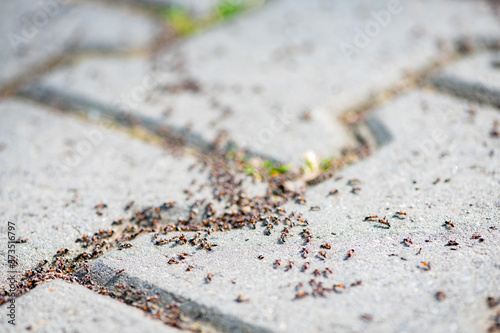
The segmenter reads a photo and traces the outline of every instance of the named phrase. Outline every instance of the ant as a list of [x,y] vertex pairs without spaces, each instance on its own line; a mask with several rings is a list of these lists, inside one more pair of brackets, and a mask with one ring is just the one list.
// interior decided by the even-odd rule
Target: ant
[[352,285],[350,285],[351,287],[360,286],[362,285],[362,281],[360,280],[357,281],[350,284]]
[[496,298],[491,296],[487,298],[487,304],[489,308],[493,308],[500,304],[500,298],[498,297]]
[[356,178],[348,180],[347,185],[350,186],[357,185],[361,184],[361,181],[359,179]]
[[455,226],[452,222],[448,221],[445,221],[443,225],[444,226],[449,229],[452,228],[456,227]]
[[122,225],[123,223],[123,218],[121,218],[115,221],[113,221],[111,225]]
[[67,254],[70,251],[67,249],[61,249],[63,250],[58,250],[56,254],[55,253],[54,257],[59,257]]
[[369,314],[363,314],[362,316],[361,314],[361,319],[367,322],[372,322],[373,320],[373,316]]
[[302,270],[303,272],[307,270],[310,264],[309,262],[305,262],[303,266],[302,265]]
[[347,260],[352,257],[355,251],[356,250],[352,249],[348,251],[344,260]]
[[96,213],[98,216],[102,216],[103,213],[102,212],[103,209],[108,207],[107,204],[103,203],[101,203],[97,205],[94,208],[96,209]]
[[295,296],[295,299],[299,299],[303,298],[310,295],[308,294],[310,293],[303,291],[298,292]]
[[438,301],[442,301],[446,299],[446,294],[444,292],[440,291],[438,291],[437,293],[436,291],[435,297]]
[[25,243],[30,239],[28,238],[18,238],[18,239],[11,242],[12,243]]
[[390,224],[386,219],[386,217],[382,218],[384,219],[378,219],[378,221],[376,222],[383,224],[388,228],[392,227],[391,226]]
[[129,201],[131,202],[127,203],[125,207],[124,206],[124,211],[127,211],[134,205],[135,201]]
[[407,217],[407,213],[399,211],[397,212],[392,216],[395,217],[399,219],[405,219]]
[[500,137],[500,132],[499,128],[500,122],[498,120],[494,120],[493,125],[493,127],[490,133],[491,136],[496,138]]
[[168,264],[179,264],[179,261],[178,260],[174,258],[170,258],[168,261]]
[[264,232],[264,234],[269,236],[270,234],[271,236],[271,231],[273,227],[274,226],[270,223],[268,224],[267,225],[267,226]]
[[154,244],[154,245],[159,246],[164,245],[168,243],[168,240],[164,239],[161,239],[157,241]]
[[332,288],[334,292],[338,293],[342,293],[342,290],[345,290],[346,288],[344,284],[334,284]]
[[351,189],[351,193],[354,194],[356,194],[361,191],[361,188],[359,187],[354,187]]
[[333,196],[337,194],[338,194],[338,190],[337,189],[333,189],[335,190],[330,191],[327,196],[327,197],[329,196]]
[[298,204],[302,204],[303,205],[307,203],[306,199],[302,198],[297,198],[295,202]]
[[423,270],[427,271],[431,270],[431,266],[429,262],[423,261],[421,263],[422,266],[419,266],[417,267]]
[[250,301],[249,300],[249,299],[245,297],[241,294],[239,294],[236,299],[236,302],[241,303]]
[[306,243],[309,243],[310,242],[312,237],[312,233],[307,229],[302,229],[304,230],[300,233],[303,239],[305,239]]
[[408,247],[411,245],[409,244],[413,245],[413,243],[411,239],[409,238],[404,238],[402,242],[401,243]]
[[286,241],[286,236],[287,236],[285,232],[283,232],[282,234],[281,232],[280,241],[280,242],[284,244]]

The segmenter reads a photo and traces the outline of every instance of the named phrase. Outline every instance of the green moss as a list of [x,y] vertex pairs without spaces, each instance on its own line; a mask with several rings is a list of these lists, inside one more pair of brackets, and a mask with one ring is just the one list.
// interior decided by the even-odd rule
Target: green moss
[[164,18],[168,25],[172,27],[176,33],[181,36],[185,36],[190,35],[201,29],[209,27],[213,25],[221,23],[238,15],[262,2],[263,1],[241,0],[220,0],[215,7],[212,12],[204,17],[197,18],[193,17],[187,9],[179,6],[171,6],[160,11],[160,15]]
[[291,165],[277,164],[272,161],[269,160],[264,163],[263,167],[270,175],[283,174],[291,170],[293,166]]
[[331,166],[332,158],[326,158],[320,162],[320,169],[323,171],[327,171],[331,169],[332,168]]
[[162,15],[170,26],[173,28],[176,33],[183,36],[191,34],[197,30],[199,24],[191,15],[187,10],[181,7],[173,6],[166,9],[162,12]]
[[251,164],[247,163],[244,168],[244,172],[247,176],[248,175],[254,176],[258,174],[257,170]]
[[215,9],[215,13],[219,16],[220,20],[226,20],[231,18],[245,11],[248,7],[246,1],[242,0],[220,0]]

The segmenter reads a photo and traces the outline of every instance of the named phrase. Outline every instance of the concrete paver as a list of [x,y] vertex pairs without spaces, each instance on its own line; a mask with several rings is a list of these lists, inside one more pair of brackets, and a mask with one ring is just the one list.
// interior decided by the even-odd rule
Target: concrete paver
[[[293,240],[286,246],[276,244],[275,239],[260,234],[236,231],[210,237],[211,241],[218,244],[217,249],[209,253],[197,253],[188,248],[155,247],[147,236],[134,242],[135,246],[127,255],[116,251],[95,262],[92,268],[102,275],[102,283],[113,279],[117,270],[126,269],[113,283],[138,284],[137,279],[154,290],[166,291],[186,300],[182,303],[184,307],[208,306],[219,311],[202,317],[220,330],[228,331],[228,323],[221,313],[240,319],[240,324],[231,327],[233,331],[242,331],[245,324],[251,324],[254,331],[290,331],[297,332],[310,331],[329,332],[333,330],[342,332],[365,331],[418,331],[425,329],[436,331],[477,331],[488,326],[487,297],[497,293],[498,272],[491,261],[499,248],[465,241],[453,235],[463,246],[455,253],[445,246],[449,236],[426,233],[412,233],[410,237],[415,245],[407,249],[400,243],[403,237],[392,234],[388,236],[377,235],[369,237],[362,235],[351,237],[322,236],[320,241],[331,241],[332,249],[327,251],[327,260],[317,258],[319,239],[314,246],[308,245],[309,257],[305,259],[300,256],[302,242]],[[337,292],[325,291],[323,296],[312,296],[311,279],[323,283],[324,289],[343,284],[346,288],[338,287]],[[178,265],[168,265],[168,259],[186,251],[192,256]],[[433,298],[439,290],[447,295],[447,302],[440,304]],[[420,269],[424,260],[431,263],[431,271],[427,272]],[[350,248],[356,251],[350,260],[343,260]],[[310,295],[296,300],[300,291],[306,291]],[[362,318],[364,314],[375,318],[367,324]],[[421,255],[415,256],[420,245],[426,246]],[[286,270],[290,260],[294,263],[293,269]],[[281,260],[281,266],[274,268],[275,260]],[[212,274],[211,283],[205,282],[208,274]],[[306,271],[302,271],[306,261],[310,265]],[[193,266],[190,272],[185,271],[189,265]],[[359,286],[351,286],[362,280]],[[433,243],[424,243],[429,238]],[[317,269],[320,275],[314,276]],[[473,257],[473,264],[468,264]]]
[[94,3],[90,3],[50,0],[35,2],[27,0],[5,1],[0,4],[2,15],[0,26],[0,88],[6,84],[22,75],[30,74],[35,69],[42,66],[52,58],[75,51],[123,51],[143,48],[151,44],[161,31],[161,25],[138,13]]
[[437,74],[431,79],[431,83],[439,89],[450,92],[456,95],[497,106],[500,106],[500,60],[498,52],[480,52],[467,57],[449,65]]
[[[339,120],[343,112],[366,102],[374,95],[382,93],[398,85],[411,73],[421,71],[443,57],[443,52],[452,50],[455,40],[463,36],[493,36],[500,28],[498,21],[487,4],[467,2],[430,1],[391,3],[384,1],[363,1],[329,4],[319,1],[299,2],[282,0],[271,2],[256,12],[228,24],[197,35],[168,50],[152,65],[147,59],[85,60],[73,66],[62,68],[47,76],[38,84],[47,89],[54,89],[62,95],[70,94],[146,115],[171,126],[189,128],[210,142],[222,131],[227,131],[229,139],[260,154],[281,160],[299,162],[303,153],[311,149],[324,158],[333,155],[346,145],[355,145],[356,141]],[[482,18],[471,21],[469,17]]]
[[[0,327],[3,332],[95,332],[99,331],[114,332],[181,332],[181,331],[149,318],[141,311],[122,304],[107,297],[100,296],[84,287],[67,283],[60,280],[55,280],[41,286],[32,292],[16,300],[15,305],[17,309],[16,326],[8,324],[9,317],[3,315],[0,319]],[[0,308],[5,314],[6,304]]]
[[[429,91],[417,91],[400,97],[375,111],[374,115],[387,126],[394,140],[366,159],[338,173],[341,179],[331,179],[309,190],[306,195],[307,205],[289,204],[286,211],[302,212],[309,225],[292,227],[285,244],[278,244],[282,226],[276,225],[270,237],[265,235],[263,226],[254,231],[242,230],[209,235],[209,241],[218,245],[210,252],[198,251],[189,246],[155,246],[150,235],[134,240],[135,247],[126,253],[118,251],[111,252],[93,263],[91,270],[100,282],[110,287],[118,283],[144,285],[182,298],[185,309],[204,306],[215,310],[204,318],[220,329],[227,329],[222,312],[240,320],[240,325],[251,324],[256,331],[338,331],[347,332],[372,331],[450,331],[454,332],[487,330],[493,313],[487,307],[486,298],[498,294],[500,277],[498,269],[500,182],[498,149],[500,141],[489,133],[490,125],[499,118],[498,112],[491,108],[477,106],[477,112],[471,119],[467,102]],[[190,254],[178,264],[169,264],[169,260],[184,252]],[[389,223],[390,227],[378,221],[366,221],[366,216],[377,215]],[[312,233],[308,244],[300,233],[305,228]],[[319,282],[330,291],[309,284]],[[302,247],[308,248],[307,258],[303,257]],[[115,272],[126,269],[117,280]],[[167,239],[180,235],[174,233],[163,237]],[[331,249],[321,248],[325,243],[331,244]],[[310,294],[301,299],[301,290]],[[336,195],[328,195],[334,189],[339,190]],[[290,260],[294,263],[292,269],[287,269]],[[304,271],[306,261],[310,266]]]
[[[493,331],[500,326],[500,256],[500,116],[497,109],[476,102],[499,106],[499,11],[491,8],[492,1],[423,0],[414,2],[356,0],[348,2],[274,0],[259,8],[226,21],[213,15],[223,1],[131,0],[96,2],[49,0],[36,3],[22,0],[0,3],[0,90],[9,94],[20,86],[23,77],[28,83],[16,98],[0,101],[0,221],[0,244],[7,244],[8,220],[16,224],[16,237],[27,239],[16,244],[18,292],[28,293],[16,299],[18,327],[7,324],[6,305],[1,306],[0,331],[176,331],[160,322],[195,331],[254,332],[348,332]],[[287,183],[272,178],[273,196],[246,198],[264,194],[266,185],[234,171],[250,166],[206,148],[215,140],[219,148],[234,143],[266,157],[299,164],[304,152],[314,150],[322,159],[365,140],[380,149],[364,159],[337,172],[317,185],[310,173],[284,173]],[[165,24],[145,15],[140,6],[120,6],[126,2],[157,4],[166,15],[171,4],[188,9],[201,27],[220,22],[220,26],[203,29],[162,49],[166,36]],[[177,230],[207,227],[203,232],[149,233],[108,251],[106,245],[143,227],[168,224]],[[8,285],[9,268],[5,259],[0,264],[0,290]],[[435,69],[445,64],[424,87],[412,88]],[[315,183],[304,192],[286,193],[306,182]],[[299,196],[278,208],[272,204],[288,196]],[[93,290],[59,281],[54,278],[78,281]],[[71,57],[72,63],[56,63],[60,56]],[[174,208],[157,208],[168,201],[176,201]],[[83,235],[104,235],[85,243]],[[245,189],[246,195],[232,196],[234,189]],[[35,81],[40,69],[52,71]],[[0,257],[7,259],[7,246],[0,248]],[[354,131],[343,122],[357,120]],[[150,206],[150,219],[139,210]],[[0,303],[8,299],[2,291]]]
[[[159,147],[154,146],[109,129],[106,123],[100,121],[99,126],[82,123],[77,119],[58,114],[53,110],[18,100],[7,100],[0,103],[0,142],[2,148],[0,152],[0,217],[4,222],[0,227],[0,239],[7,241],[7,221],[15,222],[16,226],[16,237],[29,239],[27,243],[17,244],[16,253],[19,264],[18,272],[33,268],[43,259],[51,260],[56,251],[66,248],[73,250],[79,248],[75,240],[83,235],[92,235],[100,229],[110,229],[113,221],[127,216],[140,207],[158,206],[165,202],[174,201],[178,205],[167,213],[168,218],[175,222],[179,217],[186,218],[192,201],[208,196],[205,191],[195,192],[188,202],[185,192],[194,179],[200,184],[207,179],[207,172],[200,172],[198,168],[187,171],[196,160],[190,156],[172,156]],[[5,286],[6,261],[0,264],[1,286]],[[94,206],[104,202],[108,207],[102,210],[102,216],[97,215]],[[124,206],[131,201],[135,201],[135,205],[128,213],[124,212]],[[0,256],[6,256],[7,247],[1,247]]]

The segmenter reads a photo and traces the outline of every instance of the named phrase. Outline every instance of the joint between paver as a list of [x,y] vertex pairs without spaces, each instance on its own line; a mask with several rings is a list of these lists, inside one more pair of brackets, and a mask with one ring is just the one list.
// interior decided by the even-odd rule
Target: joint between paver
[[429,83],[437,90],[454,96],[464,98],[471,101],[487,104],[496,107],[500,107],[500,92],[494,89],[487,87],[482,84],[468,82],[454,77],[443,75],[439,75],[430,79]]
[[[483,38],[469,39],[463,38],[456,41],[456,50],[443,54],[431,65],[406,76],[401,83],[361,102],[359,106],[343,112],[343,123],[361,146],[374,142],[379,147],[387,144],[393,140],[393,134],[373,110],[382,105],[394,100],[400,93],[407,93],[430,84],[439,91],[450,92],[454,95],[500,107],[500,95],[495,91],[479,85],[448,77],[431,76],[438,70],[462,57],[483,49],[492,50],[500,50],[500,42],[493,39]],[[213,144],[204,140],[201,136],[186,129],[160,124],[152,118],[133,114],[119,108],[58,90],[35,84],[19,92],[19,96],[78,115],[91,122],[96,114],[126,129],[138,128],[174,147],[191,149],[198,153],[206,154],[200,157],[208,157],[215,150]],[[162,309],[167,309],[172,302],[179,303],[180,313],[196,323],[205,323],[219,331],[238,332],[269,332],[264,328],[250,324],[243,320],[224,313],[216,308],[176,294],[139,278],[132,274],[128,275],[124,268],[120,270],[108,266],[102,261],[97,261],[93,258],[88,263],[93,267],[89,276],[94,284],[103,294],[116,293],[117,284],[128,284],[148,296],[158,295]],[[6,93],[11,95],[31,77],[26,77],[9,86]],[[250,151],[248,155],[273,160],[273,158],[260,155]],[[63,63],[55,60],[54,65],[46,71],[56,68]],[[319,206],[312,206],[311,211],[321,210]],[[242,174],[242,169],[235,169],[238,176]],[[305,182],[311,187],[317,183]],[[332,196],[337,194],[331,190]],[[352,194],[357,195],[353,188]],[[208,167],[215,169],[212,164]],[[78,52],[74,56],[84,53]],[[123,55],[125,52],[116,52]],[[335,174],[340,169],[335,169]]]
[[[158,296],[159,303],[164,310],[170,308],[172,304],[176,304],[176,307],[182,315],[190,319],[193,324],[205,324],[210,326],[220,332],[247,332],[266,333],[271,331],[262,327],[250,324],[235,317],[221,312],[215,308],[200,304],[190,299],[172,293],[133,276],[128,276],[126,272],[120,273],[101,262],[98,262],[92,267],[90,275],[94,280],[107,294],[115,292],[119,293],[118,285],[125,285],[134,289],[140,290],[144,298],[151,296]],[[126,293],[124,299],[126,305],[127,303]]]

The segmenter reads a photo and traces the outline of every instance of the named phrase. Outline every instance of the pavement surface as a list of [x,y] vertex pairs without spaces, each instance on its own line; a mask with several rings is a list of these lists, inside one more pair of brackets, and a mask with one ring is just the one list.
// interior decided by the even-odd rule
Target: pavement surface
[[0,330],[8,332],[179,331],[232,332],[500,332],[500,26],[499,8],[494,1],[366,1],[335,2],[278,0],[260,1],[176,1],[172,0],[22,1],[0,3],[0,312]]

